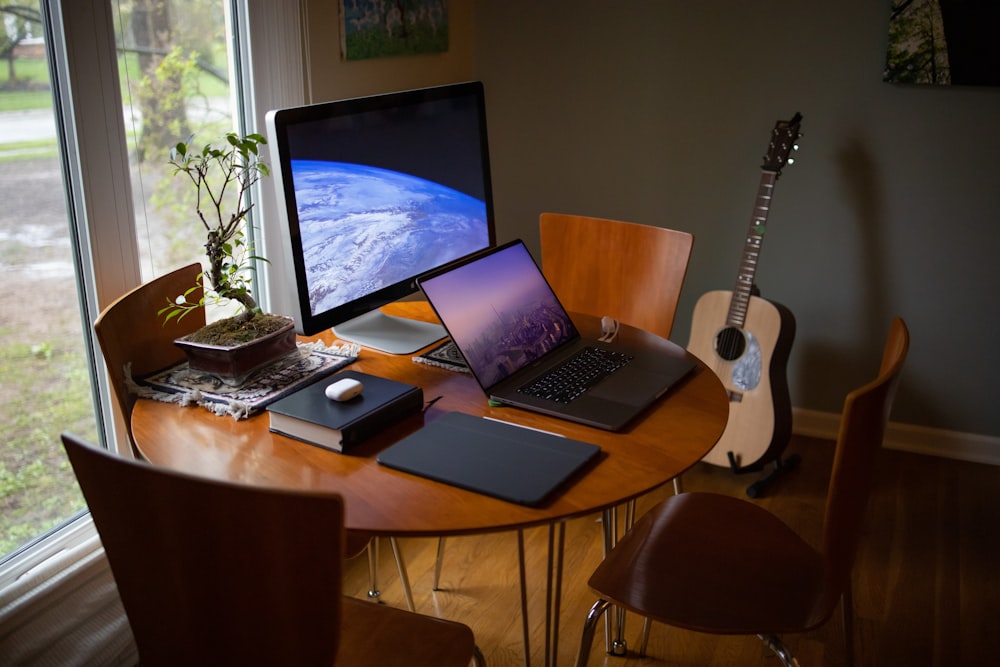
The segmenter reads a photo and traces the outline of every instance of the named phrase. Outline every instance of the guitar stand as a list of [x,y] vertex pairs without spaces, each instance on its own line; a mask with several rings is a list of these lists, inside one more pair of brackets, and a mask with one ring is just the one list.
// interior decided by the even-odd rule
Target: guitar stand
[[[774,469],[747,487],[746,493],[749,498],[758,498],[766,487],[776,480],[779,476],[796,468],[802,460],[796,453],[783,459],[779,456],[774,461]],[[760,462],[747,466],[740,466],[731,450],[728,455],[731,471],[735,474],[746,474],[763,470],[769,464]]]

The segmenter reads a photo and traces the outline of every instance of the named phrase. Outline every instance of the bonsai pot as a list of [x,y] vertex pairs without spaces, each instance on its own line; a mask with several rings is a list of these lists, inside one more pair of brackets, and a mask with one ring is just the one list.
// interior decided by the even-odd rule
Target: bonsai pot
[[241,384],[255,371],[273,363],[297,350],[296,334],[293,320],[289,319],[287,325],[275,331],[248,342],[232,346],[227,346],[191,341],[190,335],[174,340],[175,344],[185,352],[190,369],[215,376],[227,385],[234,386]]

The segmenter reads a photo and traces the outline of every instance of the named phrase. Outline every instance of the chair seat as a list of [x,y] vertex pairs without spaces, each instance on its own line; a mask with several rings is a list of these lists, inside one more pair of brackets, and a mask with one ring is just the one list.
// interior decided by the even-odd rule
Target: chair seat
[[462,624],[430,616],[416,614],[384,605],[346,597],[343,601],[340,644],[335,665],[433,665],[437,667],[467,667],[475,650],[474,635],[468,627]]
[[746,500],[710,493],[685,493],[667,498],[643,515],[592,575],[588,584],[601,595],[624,608],[665,623],[693,630],[721,634],[750,634],[798,631],[821,623],[826,619],[814,618],[818,601],[822,596],[824,571],[822,555],[771,513]]

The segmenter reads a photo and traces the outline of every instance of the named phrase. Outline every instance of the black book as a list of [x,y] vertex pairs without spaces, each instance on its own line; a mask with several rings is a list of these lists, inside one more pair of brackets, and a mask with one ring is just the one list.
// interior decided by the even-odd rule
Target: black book
[[[423,393],[419,387],[360,372],[347,370],[320,380],[269,405],[270,431],[335,451],[342,451],[385,428],[422,409]],[[345,378],[357,379],[364,386],[361,395],[344,402],[333,401],[325,396],[326,386]]]

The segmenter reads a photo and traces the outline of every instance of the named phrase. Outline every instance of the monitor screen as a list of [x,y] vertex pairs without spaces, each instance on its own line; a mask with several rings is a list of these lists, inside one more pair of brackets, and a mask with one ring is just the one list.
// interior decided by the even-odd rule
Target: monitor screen
[[446,336],[441,326],[383,315],[380,307],[417,291],[417,276],[496,243],[495,236],[483,86],[477,81],[276,110],[267,113],[266,120],[282,222],[282,240],[296,291],[294,319],[299,333],[310,336],[332,326],[337,337],[400,355],[413,352]]

